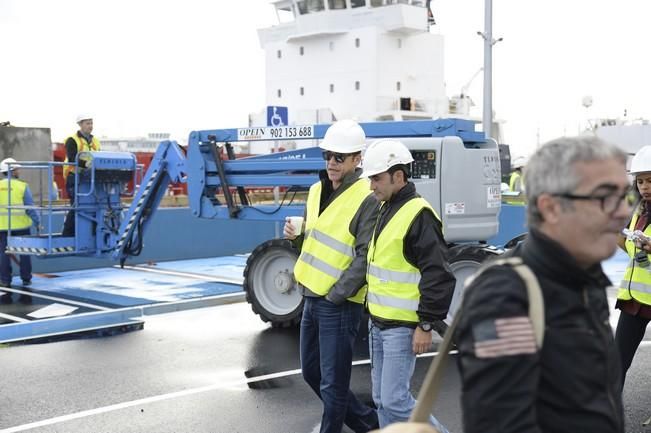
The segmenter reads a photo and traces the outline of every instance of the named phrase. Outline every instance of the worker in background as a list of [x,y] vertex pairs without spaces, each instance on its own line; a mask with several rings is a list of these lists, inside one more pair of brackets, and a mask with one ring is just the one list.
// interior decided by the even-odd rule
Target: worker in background
[[[616,305],[620,312],[616,330],[615,339],[620,355],[623,381],[631,364],[636,351],[644,335],[651,316],[651,279],[649,261],[651,250],[651,243],[643,239],[634,241],[622,235],[619,240],[619,245],[629,256],[630,260],[619,288]],[[630,173],[635,176],[635,184],[639,199],[631,219],[628,225],[630,231],[641,230],[646,237],[651,237],[651,175],[651,146],[644,146],[635,155],[631,162]]]
[[[393,423],[407,421],[416,402],[410,390],[410,383],[415,368],[416,356],[431,349],[433,329],[441,331],[448,327],[442,322],[447,316],[456,281],[447,262],[447,247],[443,237],[441,220],[428,202],[417,194],[415,185],[408,181],[413,156],[401,141],[387,139],[373,142],[364,154],[362,176],[370,178],[372,191],[381,204],[380,211],[369,247],[367,275],[368,286],[367,307],[370,314],[369,341],[371,360],[372,394],[378,413],[380,428]],[[442,433],[448,431],[432,416],[430,422]]]
[[[93,119],[91,115],[87,114],[82,114],[77,117],[77,123],[80,129],[65,140],[66,156],[65,162],[70,162],[74,163],[77,159],[77,154],[83,152],[100,151],[100,143],[98,139],[92,135],[93,127]],[[71,206],[75,205],[75,175],[76,169],[74,165],[64,165],[63,170],[66,191],[70,199]],[[62,233],[63,236],[75,236],[75,214],[72,209],[66,216]],[[86,155],[81,155],[78,160],[78,165],[82,170],[90,167],[90,157]]]
[[473,280],[465,291],[456,338],[459,354],[458,362],[462,383],[462,406],[464,433],[548,433],[620,433],[624,433],[624,417],[620,390],[621,376],[619,357],[608,318],[609,312],[606,290],[610,283],[600,264],[616,251],[620,231],[629,216],[630,208],[626,201],[629,185],[625,167],[627,157],[621,150],[593,136],[556,139],[537,149],[526,166],[529,237],[506,255],[520,260],[531,270],[540,285],[544,302],[544,333],[541,347],[537,344],[529,311],[529,299],[525,283],[511,265],[505,264],[491,266]]
[[320,433],[340,433],[344,423],[355,432],[366,432],[377,427],[377,415],[375,410],[359,401],[350,389],[354,341],[358,334],[366,291],[366,264],[367,250],[378,209],[378,202],[371,193],[368,180],[360,177],[362,171],[359,167],[366,137],[360,125],[351,120],[341,120],[330,126],[320,144],[327,169],[320,172],[320,181],[311,186],[308,194],[303,235],[298,238],[289,220],[284,227],[284,237],[294,240],[301,252],[294,269],[294,276],[303,291],[304,306],[300,330],[300,359],[303,378],[323,402]]
[[[18,166],[14,158],[6,158],[0,162],[0,174],[2,178],[0,182],[0,285],[7,288],[11,287],[12,279],[12,270],[9,256],[6,252],[9,229],[12,236],[30,235],[30,228],[33,224],[38,228],[40,224],[38,213],[33,209],[24,210],[18,209],[12,209],[10,214],[8,206],[33,206],[34,202],[28,183],[20,180]],[[29,286],[32,281],[32,268],[30,255],[19,255],[19,261],[20,275],[23,286]],[[12,175],[9,180],[9,171]]]
[[522,174],[524,166],[526,165],[526,158],[522,156],[515,158],[511,164],[512,170],[509,181],[509,188],[511,192],[516,192],[520,193],[524,191],[524,186]]

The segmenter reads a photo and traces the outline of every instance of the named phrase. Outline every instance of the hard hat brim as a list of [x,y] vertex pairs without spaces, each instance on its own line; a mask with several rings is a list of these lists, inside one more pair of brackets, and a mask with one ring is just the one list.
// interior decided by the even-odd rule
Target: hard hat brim
[[376,175],[383,173],[387,171],[387,169],[363,169],[362,173],[361,173],[360,177],[364,177],[369,178]]

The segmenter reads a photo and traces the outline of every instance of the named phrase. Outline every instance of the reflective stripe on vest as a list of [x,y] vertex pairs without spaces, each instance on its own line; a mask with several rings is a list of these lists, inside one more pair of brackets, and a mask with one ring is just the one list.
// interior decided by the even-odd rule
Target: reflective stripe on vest
[[[349,231],[350,224],[362,203],[371,192],[369,183],[367,179],[358,179],[329,204],[319,216],[319,210],[321,194],[321,181],[310,187],[306,207],[305,236],[300,255],[294,269],[294,275],[296,280],[311,291],[319,295],[325,296],[352,262],[355,256],[355,238]],[[362,303],[366,293],[365,285],[357,294],[349,299],[354,302]]]
[[[71,137],[75,142],[77,146],[77,153],[93,151],[100,151],[100,143],[97,138],[93,136],[89,145],[85,138],[81,137],[76,133],[66,139],[64,143],[68,141]],[[63,170],[64,180],[69,173],[75,173],[75,165],[64,165]],[[90,164],[90,156],[80,156],[78,159],[86,162],[88,167]],[[66,155],[65,162],[69,162]]]
[[[640,250],[636,248],[633,241],[626,240],[625,245],[628,254],[631,259],[627,267],[622,281],[619,288],[617,299],[626,300],[634,299],[639,302],[646,305],[651,305],[651,267],[641,267],[635,262],[633,258]],[[639,212],[635,212],[629,225],[629,230],[634,230],[636,224],[639,218]],[[644,231],[645,235],[651,236],[651,224]]]
[[[8,179],[0,179],[0,230],[6,231],[9,230],[9,212],[8,205],[15,206],[22,206],[24,203],[24,194],[28,184],[16,178],[12,178],[10,183]],[[19,209],[11,209],[11,229],[14,230],[29,228],[32,224],[31,218],[26,214],[25,210]]]
[[402,206],[387,223],[376,239],[375,234],[369,246],[367,279],[368,287],[367,303],[370,314],[375,317],[406,322],[419,322],[417,313],[420,297],[418,285],[421,278],[420,271],[404,258],[404,239],[418,214],[425,209],[429,210],[440,223],[440,218],[426,200],[422,198],[413,198]]

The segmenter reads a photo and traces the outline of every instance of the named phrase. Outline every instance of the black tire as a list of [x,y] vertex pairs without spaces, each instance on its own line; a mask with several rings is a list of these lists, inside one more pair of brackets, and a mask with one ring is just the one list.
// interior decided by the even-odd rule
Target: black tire
[[243,288],[246,294],[246,301],[251,304],[253,312],[259,316],[265,322],[270,322],[273,327],[281,327],[285,328],[298,325],[301,319],[303,307],[303,298],[293,277],[293,269],[298,256],[299,252],[289,240],[283,239],[274,239],[265,242],[256,247],[248,258],[244,272]]
[[446,323],[450,324],[455,313],[460,306],[463,299],[464,290],[464,286],[466,279],[476,272],[484,261],[500,254],[499,250],[493,250],[481,245],[473,244],[467,245],[457,245],[450,248],[448,254],[448,258],[451,270],[455,276],[456,280],[455,290],[446,321]]

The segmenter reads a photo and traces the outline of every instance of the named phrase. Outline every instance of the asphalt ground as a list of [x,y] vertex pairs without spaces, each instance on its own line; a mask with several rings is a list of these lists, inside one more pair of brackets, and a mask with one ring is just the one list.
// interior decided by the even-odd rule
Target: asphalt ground
[[[148,318],[143,330],[102,338],[80,339],[51,343],[2,346],[0,350],[1,389],[0,394],[0,432],[212,432],[310,433],[317,431],[321,410],[320,402],[303,381],[299,369],[297,329],[274,329],[258,320],[245,302],[159,315]],[[651,360],[651,344],[647,339],[640,348],[629,374],[624,394],[628,432],[648,432],[651,427],[642,427],[642,422],[651,415],[650,380],[645,368]],[[459,398],[460,383],[453,361],[448,367],[434,413],[453,432],[462,432]],[[351,388],[363,401],[371,402],[367,339],[363,332],[358,339]],[[414,393],[418,390],[431,359],[430,355],[419,358],[413,381]]]

